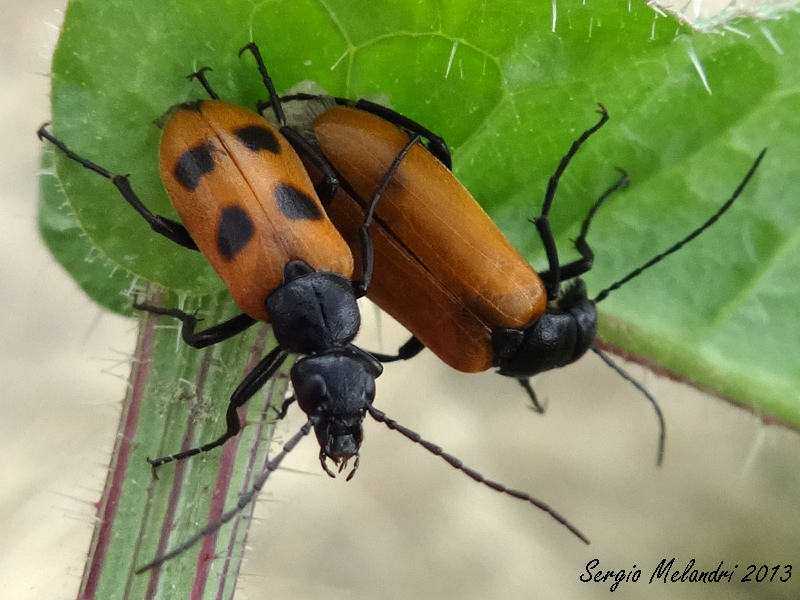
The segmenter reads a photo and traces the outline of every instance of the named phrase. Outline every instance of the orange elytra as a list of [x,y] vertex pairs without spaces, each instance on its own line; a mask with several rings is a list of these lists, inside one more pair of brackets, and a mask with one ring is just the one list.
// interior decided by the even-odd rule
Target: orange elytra
[[240,106],[215,100],[184,103],[176,108],[164,127],[160,147],[160,166],[161,176],[172,203],[195,243],[230,290],[236,302],[245,313],[258,320],[270,321],[264,303],[265,298],[283,282],[285,265],[292,260],[302,261],[316,271],[329,271],[350,278],[353,273],[353,262],[350,249],[327,217],[300,158],[281,132],[256,113]]

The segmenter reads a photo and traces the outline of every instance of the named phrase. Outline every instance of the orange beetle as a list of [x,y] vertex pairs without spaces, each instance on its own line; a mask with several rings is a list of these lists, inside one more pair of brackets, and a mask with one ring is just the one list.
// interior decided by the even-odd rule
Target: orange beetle
[[182,311],[135,303],[136,308],[181,319],[183,341],[199,349],[237,335],[258,321],[270,321],[278,344],[245,378],[231,396],[226,415],[227,429],[219,438],[201,446],[149,461],[155,467],[219,447],[241,430],[237,409],[250,399],[292,353],[307,355],[294,363],[291,374],[298,403],[309,416],[321,446],[320,463],[333,476],[325,461],[329,458],[342,468],[357,453],[363,438],[362,424],[366,408],[374,399],[376,378],[383,369],[375,358],[351,344],[361,324],[356,298],[364,295],[369,283],[372,258],[368,217],[364,219],[360,281],[351,281],[354,261],[350,249],[329,220],[297,151],[324,173],[324,183],[317,185],[332,197],[339,183],[324,159],[288,126],[257,47],[253,43],[242,49],[254,52],[281,126],[276,128],[255,112],[219,100],[204,76],[205,68],[193,74],[209,92],[213,100],[186,102],[175,107],[166,114],[160,149],[160,174],[181,223],[152,213],[135,194],[126,176],[115,174],[73,152],[42,127],[38,134],[84,167],[111,180],[125,199],[158,233],[184,247],[202,252],[233,295],[243,314],[197,333],[195,316]]
[[[366,205],[364,199],[412,133],[429,139],[428,147],[414,146],[393,177],[376,209],[373,227],[375,273],[367,296],[414,334],[396,355],[372,354],[384,362],[411,358],[427,346],[448,365],[463,372],[480,372],[496,366],[500,374],[516,378],[527,392],[536,410],[542,411],[528,377],[573,363],[590,349],[639,389],[654,406],[660,425],[657,463],[662,463],[665,434],[663,415],[652,396],[594,345],[597,320],[596,304],[612,291],[698,236],[729,208],[753,174],[764,153],[759,156],[734,194],[715,214],[690,235],[590,300],[580,276],[591,268],[594,256],[585,238],[596,210],[611,193],[628,184],[626,173],[593,204],[574,243],[581,258],[561,265],[548,218],[560,176],[583,143],[609,119],[602,104],[600,121],[581,135],[562,159],[548,185],[541,214],[534,222],[545,248],[550,269],[538,275],[505,238],[450,170],[450,153],[444,140],[419,124],[391,110],[368,101],[295,94],[282,100],[304,100],[317,104],[309,123],[298,123],[340,175],[341,189],[326,211],[352,248]],[[560,283],[572,280],[563,290]]]

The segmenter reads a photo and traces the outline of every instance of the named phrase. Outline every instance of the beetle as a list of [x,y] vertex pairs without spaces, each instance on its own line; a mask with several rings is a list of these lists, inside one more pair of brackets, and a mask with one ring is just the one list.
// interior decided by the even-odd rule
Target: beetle
[[[336,194],[340,178],[331,165],[292,128],[287,126],[282,106],[257,46],[250,42],[239,53],[252,52],[268,92],[278,126],[273,126],[254,111],[220,101],[206,77],[207,66],[189,76],[200,81],[212,99],[180,103],[165,114],[159,160],[162,180],[181,222],[152,213],[134,192],[127,175],[116,174],[72,151],[42,125],[37,135],[87,169],[110,180],[130,206],[144,218],[154,231],[185,248],[202,252],[231,293],[243,313],[199,332],[196,317],[181,310],[135,302],[135,308],[181,320],[183,340],[192,347],[203,348],[235,336],[260,321],[270,322],[278,345],[251,370],[231,396],[226,413],[227,430],[218,438],[203,445],[149,461],[153,468],[218,448],[241,430],[237,409],[250,399],[275,373],[291,353],[301,355],[289,372],[295,393],[282,406],[281,417],[295,400],[309,418],[229,514],[228,520],[253,499],[286,454],[313,429],[320,445],[319,463],[328,475],[336,477],[326,462],[330,459],[341,473],[350,459],[355,459],[348,481],[357,471],[365,414],[421,445],[479,483],[533,505],[546,512],[588,545],[588,539],[553,508],[530,495],[490,480],[373,407],[375,380],[383,370],[377,358],[352,343],[361,325],[357,299],[366,294],[372,277],[373,251],[370,228],[376,206],[408,153],[420,139],[414,135],[393,159],[373,191],[371,204],[364,213],[359,233],[359,278],[353,281],[354,263],[350,248],[327,217],[299,154],[323,174],[316,187],[328,201]],[[212,530],[206,529],[185,544],[139,569],[144,571],[182,552]]]
[[540,216],[533,220],[548,259],[548,270],[538,274],[512,246],[451,171],[451,156],[445,140],[416,122],[385,107],[366,101],[295,93],[282,99],[312,101],[309,122],[295,124],[322,153],[355,194],[340,190],[325,210],[352,248],[358,223],[367,206],[363,198],[387,167],[391,158],[414,134],[428,140],[427,148],[421,144],[411,149],[376,208],[373,230],[375,274],[367,296],[413,334],[395,355],[372,353],[383,362],[410,359],[427,347],[448,365],[467,374],[497,368],[499,374],[515,378],[528,394],[536,411],[544,412],[528,379],[534,375],[574,363],[590,349],[633,385],[653,404],[659,423],[657,464],[662,464],[666,431],[663,416],[654,398],[595,345],[598,302],[705,231],[735,202],[765,154],[762,150],[732,196],[709,219],[683,239],[590,300],[580,276],[590,270],[595,257],[586,239],[591,222],[601,204],[613,193],[629,183],[625,173],[593,203],[573,244],[581,258],[562,265],[548,219],[560,177],[583,143],[608,121],[608,111],[600,104],[600,120],[573,143],[550,178]]
[[[152,213],[135,194],[126,175],[117,175],[71,151],[42,126],[38,133],[79,164],[111,180],[127,202],[160,234],[185,248],[201,251],[228,288],[243,314],[196,333],[196,317],[181,310],[162,308],[136,302],[134,307],[181,320],[183,341],[199,349],[233,337],[260,321],[270,322],[278,345],[250,372],[232,394],[226,413],[226,432],[210,443],[149,461],[155,467],[219,447],[241,430],[237,411],[275,373],[291,353],[305,355],[292,366],[291,375],[299,405],[310,415],[323,412],[314,429],[320,445],[320,462],[328,474],[327,458],[342,468],[358,452],[362,439],[363,405],[374,400],[376,378],[383,370],[378,360],[352,344],[361,323],[356,299],[364,295],[369,284],[373,249],[368,242],[369,218],[364,221],[363,263],[359,280],[351,281],[354,267],[351,251],[327,217],[297,151],[301,152],[325,172],[325,183],[317,186],[335,194],[337,180],[323,159],[286,125],[280,102],[275,102],[277,120],[282,123],[277,129],[252,110],[220,101],[212,90],[212,100],[184,102],[169,111],[163,128],[159,160],[161,177],[181,223]],[[204,69],[190,76],[205,81]],[[272,87],[269,97],[277,97]]]

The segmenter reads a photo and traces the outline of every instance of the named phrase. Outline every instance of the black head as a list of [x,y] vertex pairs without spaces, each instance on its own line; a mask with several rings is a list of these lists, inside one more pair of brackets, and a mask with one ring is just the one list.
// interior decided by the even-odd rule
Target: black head
[[277,342],[287,351],[300,354],[315,354],[346,346],[354,339],[360,326],[360,315],[351,281],[342,275],[324,271],[315,271],[303,261],[291,261],[285,266],[283,283],[266,298],[265,305]]
[[492,331],[492,344],[494,355],[494,364],[502,375],[524,378],[573,363],[585,354],[591,347],[596,337],[597,315],[595,303],[587,297],[585,285],[582,280],[578,279],[564,289],[554,305],[549,305],[544,315],[521,329],[500,328]]
[[314,427],[320,447],[320,456],[324,468],[331,474],[324,463],[328,457],[342,470],[350,458],[357,457],[363,438],[362,424],[368,407],[373,402],[375,394],[375,379],[382,371],[381,365],[368,354],[349,348],[321,355],[305,357],[298,360],[291,370],[291,378],[298,404],[309,417],[318,417]]

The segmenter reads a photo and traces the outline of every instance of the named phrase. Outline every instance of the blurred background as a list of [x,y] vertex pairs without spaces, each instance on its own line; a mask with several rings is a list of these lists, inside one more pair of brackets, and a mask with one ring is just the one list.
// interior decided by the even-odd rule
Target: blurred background
[[[379,381],[377,407],[442,446],[485,475],[530,492],[553,505],[586,532],[594,543],[586,548],[541,512],[477,485],[419,447],[374,422],[367,423],[360,470],[351,482],[329,480],[318,468],[316,443],[308,439],[285,463],[260,500],[237,598],[527,598],[606,598],[611,584],[579,582],[589,560],[599,558],[601,570],[642,568],[640,582],[619,585],[615,598],[798,598],[800,571],[787,583],[737,583],[751,565],[786,565],[799,558],[800,437],[794,432],[765,425],[757,416],[631,365],[627,368],[655,395],[664,410],[668,431],[665,465],[655,468],[657,425],[651,408],[636,391],[592,356],[567,369],[539,377],[534,385],[549,407],[545,416],[532,413],[518,385],[490,373],[470,376],[454,372],[426,353],[410,363],[390,366]],[[105,313],[92,304],[51,258],[38,237],[35,220],[39,147],[34,131],[49,116],[49,60],[62,17],[63,0],[0,0],[0,249],[0,474],[0,579],[3,598],[31,599],[75,598],[114,435],[136,334],[136,323]],[[681,568],[693,558],[702,570],[738,566],[732,584],[645,583],[661,559],[674,557]],[[359,343],[367,348],[391,350],[405,340],[404,330],[364,305],[367,324]],[[294,412],[278,428],[277,437],[285,439],[302,423]],[[713,7],[692,2],[684,7],[690,15]]]

